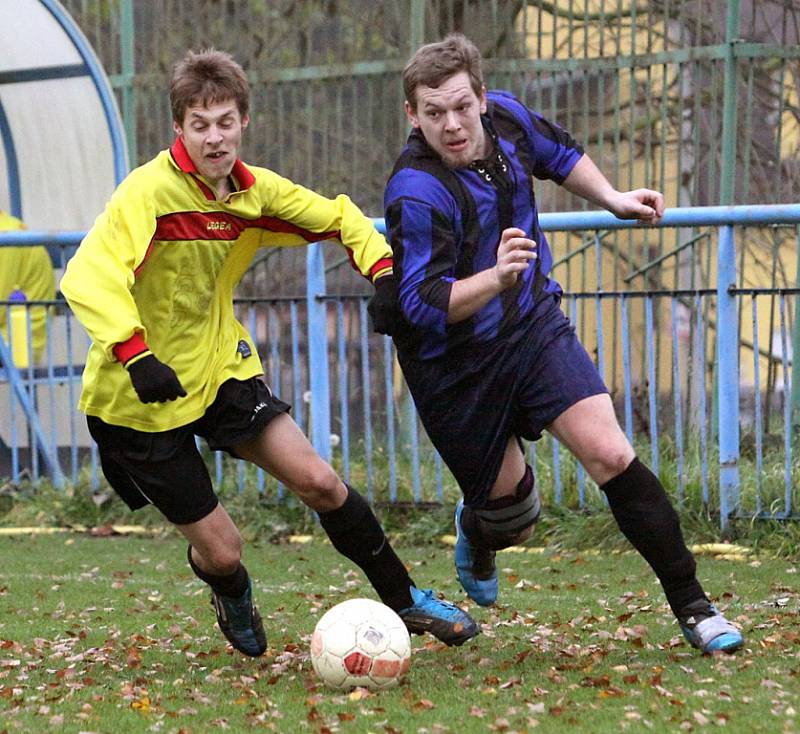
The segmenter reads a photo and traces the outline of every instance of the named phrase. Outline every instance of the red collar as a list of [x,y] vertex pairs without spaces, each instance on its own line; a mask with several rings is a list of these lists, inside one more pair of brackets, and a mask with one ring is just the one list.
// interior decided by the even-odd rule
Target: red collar
[[[186,149],[181,137],[179,135],[176,139],[171,149],[171,153],[174,160],[178,166],[183,172],[196,175],[198,173],[197,168]],[[241,160],[237,158],[230,173],[234,178],[238,186],[238,190],[245,190],[250,188],[255,182],[255,177]]]

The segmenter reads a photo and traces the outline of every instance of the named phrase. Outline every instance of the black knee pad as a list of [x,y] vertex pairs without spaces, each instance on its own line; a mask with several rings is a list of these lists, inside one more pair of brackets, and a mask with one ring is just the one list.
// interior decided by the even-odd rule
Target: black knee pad
[[538,521],[541,509],[540,498],[535,488],[532,468],[526,464],[526,471],[516,490],[515,494],[488,501],[482,509],[473,509],[465,506],[462,516],[462,528],[473,545],[488,550],[500,550],[515,545],[520,534]]

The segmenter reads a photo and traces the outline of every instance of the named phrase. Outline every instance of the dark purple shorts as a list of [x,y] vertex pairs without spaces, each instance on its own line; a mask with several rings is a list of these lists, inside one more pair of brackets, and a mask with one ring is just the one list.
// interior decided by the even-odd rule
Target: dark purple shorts
[[475,347],[471,353],[457,357],[425,361],[399,358],[422,422],[432,442],[457,480],[468,506],[479,508],[484,504],[499,472],[509,439],[513,436],[538,441],[543,430],[571,406],[587,397],[608,392],[593,362],[579,341],[569,321],[560,309],[558,297],[548,295],[537,306],[524,333]]

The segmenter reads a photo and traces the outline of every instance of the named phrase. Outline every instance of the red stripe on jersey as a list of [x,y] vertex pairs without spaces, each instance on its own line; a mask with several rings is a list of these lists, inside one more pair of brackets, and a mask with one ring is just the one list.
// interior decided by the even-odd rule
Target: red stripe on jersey
[[[158,217],[155,232],[142,261],[134,270],[134,275],[138,276],[150,255],[156,241],[194,241],[199,240],[236,241],[246,229],[257,228],[272,232],[300,235],[308,242],[315,242],[334,238],[340,240],[340,231],[313,232],[276,217],[259,217],[255,219],[248,219],[223,212],[191,212],[176,212]],[[352,252],[348,251],[352,262]]]
[[189,174],[195,182],[202,192],[207,200],[211,201],[215,201],[216,197],[212,189],[208,186],[197,176],[193,174]]
[[223,212],[200,212],[192,211],[172,213],[158,217],[153,240],[172,241],[217,240],[230,241],[238,239],[246,229],[256,228],[274,232],[299,235],[309,242],[314,242],[334,238],[340,239],[339,231],[321,232],[312,232],[284,220],[273,217],[259,217],[255,219],[248,219]]
[[158,241],[235,240],[239,237],[246,227],[246,220],[219,212],[178,212],[158,217],[153,239]]
[[275,232],[295,234],[299,235],[309,242],[317,242],[330,239],[337,239],[341,241],[341,236],[340,231],[315,232],[302,228],[287,221],[273,217],[261,217],[253,221],[252,226],[257,226]]
[[152,238],[145,253],[145,254],[142,260],[138,266],[134,270],[134,277],[138,276],[138,274],[151,254],[154,242]]
[[360,270],[357,265],[355,259],[355,253],[350,249],[346,248],[346,253],[349,259],[351,267],[356,271],[360,273]]

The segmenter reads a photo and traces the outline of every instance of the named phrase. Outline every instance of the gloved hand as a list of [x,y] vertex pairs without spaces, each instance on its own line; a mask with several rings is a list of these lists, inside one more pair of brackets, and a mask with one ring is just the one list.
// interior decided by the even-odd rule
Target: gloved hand
[[172,368],[158,360],[153,354],[148,354],[130,364],[125,365],[134,388],[141,402],[147,403],[171,401],[187,395],[176,374]]
[[369,302],[367,308],[372,321],[374,332],[390,335],[397,333],[401,326],[403,318],[399,303],[399,283],[397,278],[392,272],[380,277],[374,282],[375,292]]

